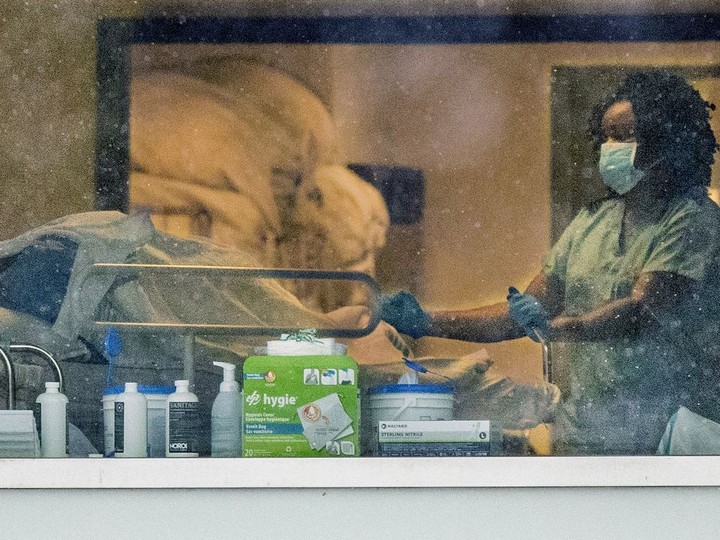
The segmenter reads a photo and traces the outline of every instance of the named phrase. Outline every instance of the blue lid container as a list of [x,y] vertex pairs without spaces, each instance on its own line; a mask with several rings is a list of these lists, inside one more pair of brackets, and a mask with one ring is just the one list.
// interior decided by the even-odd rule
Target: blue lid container
[[[174,392],[174,386],[145,385],[138,385],[138,392],[144,394],[168,395]],[[107,387],[103,390],[103,396],[112,395],[116,395],[124,392],[124,385],[119,385],[115,386]]]
[[439,394],[453,394],[453,388],[447,385],[431,384],[391,384],[374,387],[368,389],[368,395],[381,394],[412,393]]

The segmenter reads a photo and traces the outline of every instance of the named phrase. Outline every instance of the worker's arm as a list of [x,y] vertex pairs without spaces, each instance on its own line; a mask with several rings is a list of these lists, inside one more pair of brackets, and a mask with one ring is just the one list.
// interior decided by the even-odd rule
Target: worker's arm
[[559,316],[549,322],[549,338],[554,341],[594,341],[635,336],[641,331],[659,324],[653,314],[672,311],[686,298],[695,291],[697,284],[694,280],[671,272],[651,272],[641,274],[634,285],[630,296],[613,301],[593,311],[575,317]]
[[[429,312],[429,330],[427,335],[452,339],[476,342],[497,342],[526,336],[526,332],[510,318],[508,302],[499,303],[467,310]],[[542,305],[550,317],[557,316],[563,310],[563,289],[560,283],[541,272],[533,280],[525,292],[535,297]]]

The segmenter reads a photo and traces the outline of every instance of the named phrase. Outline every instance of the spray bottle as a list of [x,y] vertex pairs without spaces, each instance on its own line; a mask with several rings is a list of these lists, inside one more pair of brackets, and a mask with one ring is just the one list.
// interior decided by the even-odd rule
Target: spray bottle
[[165,457],[198,457],[198,433],[199,423],[198,408],[199,404],[197,396],[189,390],[189,380],[175,380],[176,391],[168,396],[166,414],[166,430]]
[[211,415],[211,457],[242,457],[242,414],[243,400],[239,389],[239,385],[235,378],[236,365],[224,362],[213,362],[213,365],[223,368],[223,381],[220,385],[219,393],[213,403]]

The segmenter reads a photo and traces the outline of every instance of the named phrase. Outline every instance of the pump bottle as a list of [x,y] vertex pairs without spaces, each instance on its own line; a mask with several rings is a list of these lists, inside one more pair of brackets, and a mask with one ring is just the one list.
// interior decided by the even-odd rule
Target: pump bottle
[[124,391],[116,397],[114,404],[114,457],[147,457],[147,401],[144,395],[138,392],[137,383],[127,382],[124,387]]
[[166,430],[165,457],[198,457],[198,433],[199,423],[198,408],[199,404],[197,396],[189,390],[189,380],[177,380],[175,383],[176,391],[168,396],[166,415]]
[[243,402],[238,383],[235,379],[236,365],[224,362],[213,362],[213,365],[223,368],[223,380],[220,385],[219,392],[213,404],[211,414],[211,457],[242,457],[242,412]]
[[45,382],[46,391],[36,398],[35,415],[38,426],[38,434],[40,438],[41,457],[68,457],[68,434],[67,411],[68,398],[59,392],[59,382]]

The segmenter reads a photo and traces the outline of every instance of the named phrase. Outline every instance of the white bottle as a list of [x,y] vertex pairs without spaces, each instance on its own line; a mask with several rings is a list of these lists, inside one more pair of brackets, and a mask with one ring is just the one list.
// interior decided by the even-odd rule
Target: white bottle
[[37,397],[35,413],[42,457],[68,457],[68,433],[67,412],[68,398],[59,392],[59,382],[45,382],[46,391]]
[[198,433],[199,423],[198,408],[199,404],[197,396],[189,390],[189,380],[177,380],[175,383],[176,391],[168,396],[166,415],[165,457],[198,457]]
[[224,362],[213,362],[213,365],[223,368],[223,381],[220,385],[219,392],[212,406],[211,419],[211,457],[242,457],[242,418],[243,402],[238,383],[235,379],[236,365]]
[[138,392],[137,383],[127,382],[124,387],[124,391],[115,397],[114,408],[114,457],[147,457],[147,401],[144,395]]

